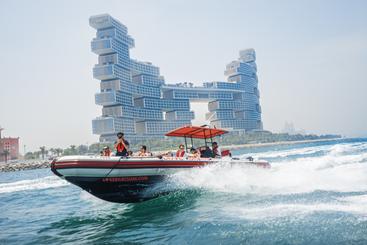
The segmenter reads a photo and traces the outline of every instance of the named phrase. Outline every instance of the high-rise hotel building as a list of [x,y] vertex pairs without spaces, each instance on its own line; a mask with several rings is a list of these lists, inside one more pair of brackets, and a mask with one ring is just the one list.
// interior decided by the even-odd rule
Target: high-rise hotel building
[[142,62],[130,58],[129,49],[134,47],[134,39],[128,35],[127,27],[107,14],[90,17],[89,22],[91,26],[97,30],[96,36],[91,43],[91,50],[98,55],[98,62],[93,69],[93,76],[100,81],[100,91],[94,95],[96,104],[102,106],[102,115],[92,121],[94,134],[100,135],[100,141],[113,141],[117,132],[123,131],[129,139],[141,139],[161,137],[168,131],[183,125],[190,125],[195,113],[190,110],[190,101],[208,101],[208,112],[206,118],[212,126],[239,131],[261,130],[262,126],[257,74],[255,50],[251,49],[240,51],[238,60],[233,61],[226,66],[225,74],[228,81],[221,81],[207,82],[198,87],[191,83],[165,84],[164,78],[160,75],[159,68],[148,62]]

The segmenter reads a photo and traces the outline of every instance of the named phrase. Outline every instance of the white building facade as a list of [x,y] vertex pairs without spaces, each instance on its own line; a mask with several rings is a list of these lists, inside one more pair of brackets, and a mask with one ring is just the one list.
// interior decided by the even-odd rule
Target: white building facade
[[205,116],[212,126],[240,131],[262,130],[261,111],[259,96],[256,61],[256,55],[254,49],[241,50],[239,59],[228,64],[225,71],[228,81],[207,82],[198,88],[189,83],[171,85],[166,84],[157,67],[148,62],[141,62],[130,58],[129,49],[134,47],[134,40],[127,34],[127,27],[107,14],[90,17],[89,22],[91,26],[97,30],[96,36],[91,43],[92,52],[98,55],[98,62],[93,69],[94,78],[100,80],[100,91],[94,95],[96,104],[102,106],[102,115],[92,121],[93,133],[100,136],[100,142],[110,142],[114,140],[117,132],[124,132],[129,139],[139,140],[150,138],[162,138],[166,132],[183,125],[190,125],[195,115],[190,109],[190,101],[204,101],[208,102],[209,113]]

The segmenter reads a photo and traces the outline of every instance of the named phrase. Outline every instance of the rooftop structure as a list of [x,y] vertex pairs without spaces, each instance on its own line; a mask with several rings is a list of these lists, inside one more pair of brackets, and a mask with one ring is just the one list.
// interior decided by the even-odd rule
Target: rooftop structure
[[100,141],[113,141],[117,132],[123,131],[128,137],[135,139],[158,138],[164,137],[164,133],[178,127],[191,124],[191,120],[195,117],[194,112],[190,110],[190,101],[203,101],[208,102],[208,111],[206,117],[211,126],[242,131],[261,130],[262,126],[256,63],[256,55],[254,49],[248,49],[240,51],[238,59],[228,64],[224,73],[227,77],[227,81],[205,82],[202,86],[198,87],[190,83],[166,84],[157,67],[148,62],[143,62],[130,58],[129,50],[134,47],[134,39],[128,35],[127,27],[107,14],[90,17],[89,21],[90,25],[97,30],[96,36],[91,43],[91,50],[98,55],[98,62],[93,69],[93,76],[100,81],[100,91],[95,94],[96,105],[102,105],[102,115],[92,121],[94,134],[100,135]]

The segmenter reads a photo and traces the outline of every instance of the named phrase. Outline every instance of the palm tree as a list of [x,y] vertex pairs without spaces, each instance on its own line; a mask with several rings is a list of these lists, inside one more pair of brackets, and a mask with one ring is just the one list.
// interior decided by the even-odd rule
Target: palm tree
[[59,148],[56,148],[55,151],[58,157],[63,151],[63,149]]
[[76,147],[75,145],[70,145],[70,148],[73,155],[76,155],[77,154]]
[[77,151],[79,155],[83,155],[87,153],[88,151],[88,147],[85,145],[80,145],[77,147]]
[[31,152],[27,152],[24,157],[26,160],[33,159],[35,159],[35,154],[34,154]]
[[40,151],[36,151],[34,152],[33,152],[35,159],[40,159]]
[[57,154],[56,153],[56,152],[55,148],[50,148],[49,150],[52,154],[53,155]]
[[45,146],[41,146],[43,147],[40,147],[40,152],[42,156],[43,161],[44,159],[44,157],[47,153],[46,147]]

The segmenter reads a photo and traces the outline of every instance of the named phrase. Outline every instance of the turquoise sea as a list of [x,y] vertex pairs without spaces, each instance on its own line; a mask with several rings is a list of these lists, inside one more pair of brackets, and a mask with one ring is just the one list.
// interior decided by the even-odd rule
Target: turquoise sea
[[241,149],[234,152],[236,156],[243,157],[252,156],[270,161],[272,165],[271,170],[242,165],[230,166],[224,162],[218,165],[195,169],[174,175],[165,184],[164,188],[178,190],[170,194],[138,204],[118,204],[102,201],[53,175],[49,169],[32,170],[8,173],[0,173],[0,244],[367,244],[367,139],[346,139],[337,141]]

